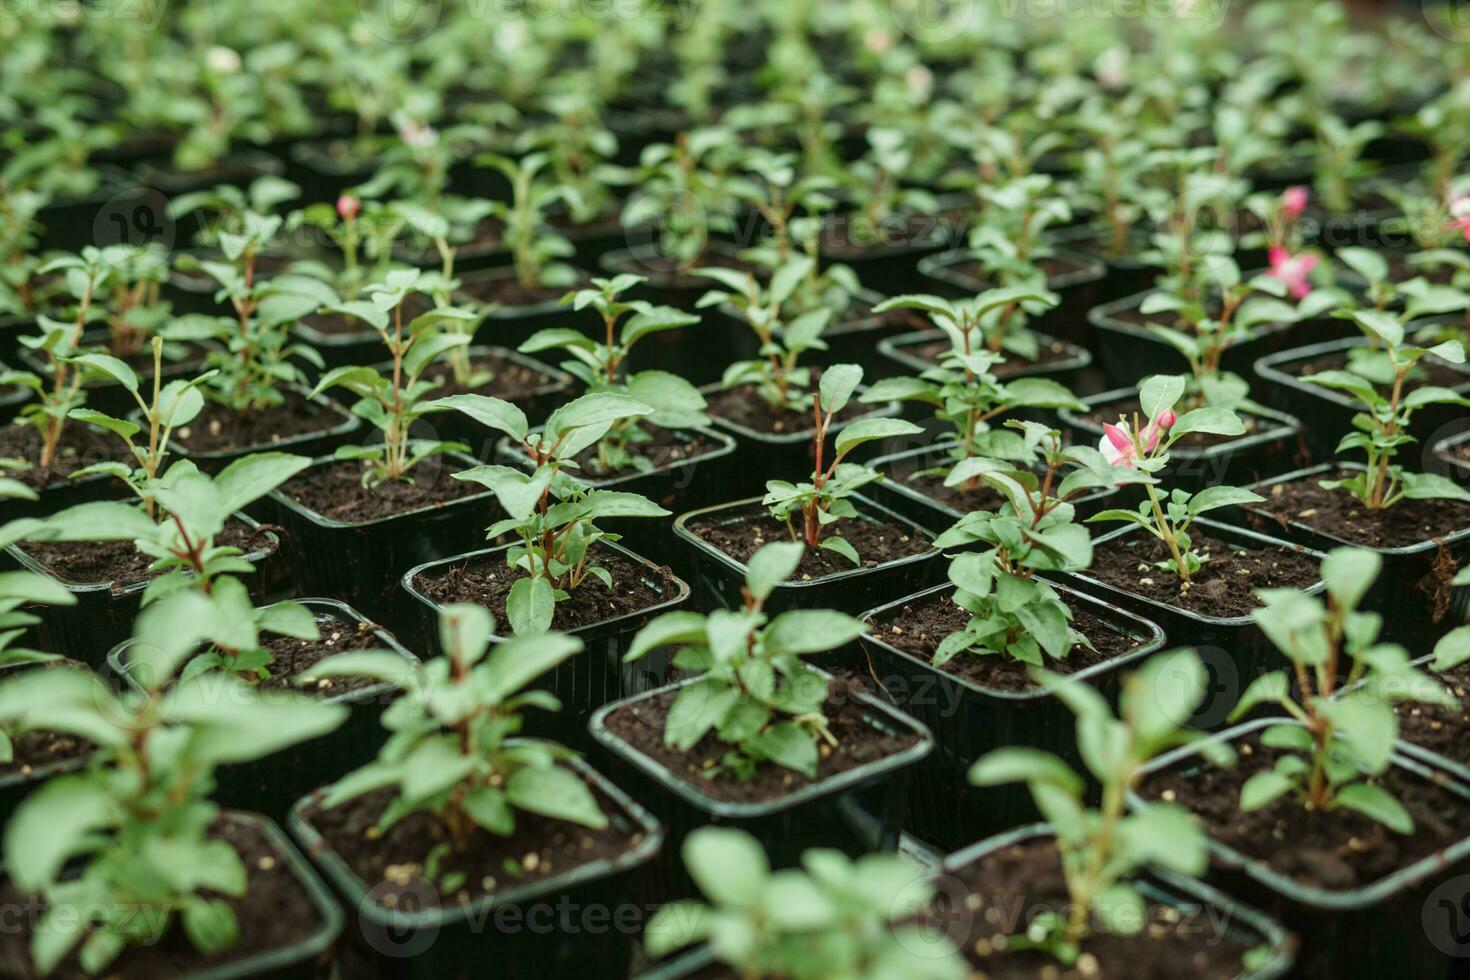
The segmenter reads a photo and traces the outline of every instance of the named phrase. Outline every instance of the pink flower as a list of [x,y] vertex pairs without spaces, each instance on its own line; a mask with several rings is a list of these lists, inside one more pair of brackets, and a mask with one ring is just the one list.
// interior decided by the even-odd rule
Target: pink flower
[[1289,220],[1295,220],[1305,211],[1309,198],[1309,190],[1304,186],[1294,186],[1286,189],[1282,194],[1280,206],[1283,216]]
[[1464,194],[1453,198],[1448,202],[1448,207],[1452,220],[1449,228],[1459,230],[1466,240],[1470,243],[1470,194]]
[[1137,461],[1156,449],[1164,432],[1171,428],[1177,420],[1177,414],[1171,409],[1167,409],[1144,426],[1136,444],[1125,423],[1104,425],[1104,436],[1099,445],[1099,449],[1110,465],[1133,469]]
[[336,209],[342,220],[349,222],[354,221],[361,212],[361,199],[354,195],[345,193],[339,196],[336,202]]
[[1291,295],[1297,299],[1305,297],[1311,290],[1309,276],[1318,263],[1318,256],[1308,253],[1291,255],[1285,247],[1280,245],[1272,245],[1269,251],[1270,268],[1267,274],[1286,284]]

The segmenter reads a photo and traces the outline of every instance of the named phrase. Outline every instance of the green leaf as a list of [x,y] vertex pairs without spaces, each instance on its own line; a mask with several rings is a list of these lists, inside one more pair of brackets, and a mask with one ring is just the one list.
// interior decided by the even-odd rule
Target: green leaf
[[541,576],[519,578],[512,586],[506,602],[506,614],[513,631],[518,634],[526,634],[544,632],[550,628],[555,610],[554,590],[549,580]]
[[968,779],[974,785],[983,787],[1014,783],[1044,783],[1052,785],[1079,799],[1084,793],[1085,785],[1081,777],[1056,755],[1036,749],[1021,747],[1014,747],[994,750],[976,761],[969,770]]
[[1250,684],[1237,703],[1229,716],[1229,720],[1234,722],[1262,703],[1279,704],[1289,699],[1289,683],[1286,673],[1277,671],[1259,676]]
[[1356,609],[1376,579],[1382,567],[1382,558],[1376,553],[1368,550],[1348,547],[1338,547],[1329,552],[1322,562],[1320,571],[1329,594],[1341,610],[1350,611]]
[[821,407],[824,412],[834,415],[838,413],[847,405],[863,374],[862,368],[855,364],[836,364],[825,369],[822,373],[819,386]]
[[681,687],[665,719],[664,744],[683,752],[699,742],[709,730],[718,725],[739,699],[739,691],[723,683],[705,676]]
[[654,960],[660,959],[675,951],[708,938],[715,925],[717,914],[708,907],[696,901],[674,901],[662,905],[649,921],[644,933],[644,949],[647,956]]
[[95,353],[78,354],[69,360],[111,378],[129,391],[137,392],[139,383],[136,373],[126,363],[110,355]]
[[489,610],[476,604],[460,603],[443,606],[439,611],[438,632],[441,649],[465,667],[470,667],[479,662],[487,650],[495,628],[494,619]]
[[266,452],[253,454],[234,460],[214,477],[214,486],[220,497],[219,506],[228,514],[244,509],[249,504],[265,496],[311,465],[312,461],[309,457],[279,452]]
[[1188,504],[1188,510],[1191,515],[1198,515],[1208,511],[1225,507],[1260,502],[1263,498],[1251,491],[1231,486],[1222,485],[1206,487],[1191,497]]
[[234,946],[239,940],[240,936],[238,923],[230,905],[221,899],[208,899],[196,895],[188,897],[183,906],[181,920],[185,933],[195,948],[206,956]]
[[788,580],[799,566],[805,547],[799,542],[773,542],[762,547],[752,556],[747,564],[746,577],[746,587],[757,601],[767,599],[778,585]]
[[755,839],[743,831],[704,826],[690,833],[683,845],[682,854],[686,868],[703,894],[718,906],[756,909],[763,900],[770,875],[770,868],[765,854]]
[[1356,764],[1367,773],[1374,774],[1384,771],[1388,766],[1397,734],[1397,722],[1392,706],[1361,691],[1337,700],[1319,704],[1318,711],[1329,719],[1336,728],[1335,735],[1346,741]]
[[483,684],[485,696],[493,701],[502,701],[519,692],[535,679],[583,650],[583,641],[576,637],[560,633],[543,633],[513,637],[496,645],[488,660],[488,678]]
[[1262,808],[1282,796],[1292,791],[1295,784],[1289,777],[1275,770],[1266,770],[1252,775],[1242,787],[1239,807],[1244,813]]
[[114,799],[100,786],[83,775],[55,777],[44,783],[23,800],[5,828],[4,839],[5,869],[11,880],[22,893],[42,891],[55,882],[67,860],[91,847],[91,835],[116,825],[122,817]]
[[513,404],[498,398],[471,394],[458,394],[428,401],[420,407],[427,412],[457,411],[486,427],[503,433],[518,441],[523,441],[529,432],[529,423],[523,411]]
[[[1447,671],[1465,662],[1470,659],[1470,625],[1458,627],[1440,639],[1434,647],[1431,669],[1435,671]],[[0,589],[2,595],[4,589]]]
[[514,831],[514,817],[505,793],[492,787],[482,786],[469,792],[463,802],[464,811],[479,826],[489,832],[501,836],[508,836]]
[[507,800],[516,808],[592,828],[607,827],[608,819],[601,810],[593,793],[584,780],[572,772],[559,766],[544,767],[525,767],[516,771],[507,782],[505,793]]
[[777,764],[815,779],[819,760],[816,737],[797,723],[787,721],[774,725],[744,744],[759,755]]
[[1155,375],[1144,380],[1139,388],[1140,406],[1147,419],[1155,419],[1164,411],[1173,407],[1184,394],[1186,387],[1186,378],[1181,375]]
[[777,615],[761,634],[761,644],[768,655],[791,654],[798,656],[835,649],[853,641],[867,631],[866,624],[856,618],[831,610],[791,610]]
[[624,657],[625,662],[637,660],[652,650],[667,646],[681,646],[701,644],[705,637],[705,616],[699,613],[690,611],[675,611],[661,615],[639,630]]
[[900,419],[885,418],[858,420],[847,425],[837,434],[835,445],[838,459],[845,457],[853,448],[867,442],[923,434],[923,429],[912,423]]
[[1356,782],[1340,788],[1335,793],[1333,802],[1336,807],[1345,807],[1363,814],[1398,833],[1407,835],[1413,832],[1414,826],[1412,818],[1406,809],[1393,796],[1380,786],[1366,782]]
[[1245,433],[1245,426],[1236,413],[1224,408],[1208,406],[1187,411],[1178,416],[1174,426],[1170,428],[1168,434],[1171,438],[1193,433],[1199,433],[1231,437],[1239,436]]

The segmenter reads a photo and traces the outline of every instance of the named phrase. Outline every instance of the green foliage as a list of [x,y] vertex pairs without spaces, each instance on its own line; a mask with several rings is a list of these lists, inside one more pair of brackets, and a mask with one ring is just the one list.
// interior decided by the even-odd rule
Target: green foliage
[[758,842],[744,831],[707,827],[692,832],[683,844],[684,863],[709,903],[683,901],[666,904],[654,915],[644,936],[648,956],[657,958],[695,942],[708,941],[715,959],[741,976],[818,980],[954,980],[968,976],[967,965],[945,934],[923,929],[918,921],[935,889],[920,867],[897,855],[873,854],[854,860],[835,850],[811,849],[803,854],[801,869],[772,871]]

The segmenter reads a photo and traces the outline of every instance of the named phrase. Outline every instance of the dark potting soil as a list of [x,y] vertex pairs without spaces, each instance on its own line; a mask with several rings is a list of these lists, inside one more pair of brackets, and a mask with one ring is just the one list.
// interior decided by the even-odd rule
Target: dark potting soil
[[[1277,424],[1253,415],[1246,411],[1237,412],[1246,432],[1241,436],[1221,436],[1202,433],[1190,433],[1182,437],[1175,445],[1176,449],[1202,451],[1249,437]],[[1099,428],[1107,424],[1116,424],[1121,416],[1127,420],[1130,430],[1135,430],[1134,419],[1141,425],[1146,424],[1147,418],[1143,414],[1139,400],[1135,397],[1122,399],[1095,406],[1081,417]]]
[[[687,528],[712,547],[739,562],[746,563],[763,545],[777,541],[789,541],[791,537],[784,523],[773,518],[761,506],[719,511],[688,522]],[[931,540],[921,532],[895,522],[880,520],[847,519],[827,527],[826,533],[841,536],[857,550],[863,568],[872,568],[888,562],[926,553],[934,549]],[[856,569],[846,557],[825,549],[805,548],[793,580],[805,581]]]
[[[64,582],[81,585],[109,582],[115,590],[150,579],[149,567],[155,560],[139,552],[131,541],[90,542],[23,541],[20,547],[41,565],[51,575]],[[240,521],[231,520],[215,540],[215,545],[235,547],[248,554],[269,545],[268,528],[263,527],[254,529]]]
[[1104,543],[1096,547],[1089,575],[1113,587],[1202,616],[1227,618],[1247,615],[1260,604],[1251,590],[1265,588],[1307,589],[1320,579],[1315,558],[1285,546],[1265,545],[1247,547],[1229,544],[1198,529],[1191,535],[1196,552],[1209,558],[1186,589],[1175,574],[1155,567],[1155,563],[1170,558],[1166,545],[1141,530]]
[[486,278],[473,279],[463,283],[460,291],[479,303],[492,304],[503,310],[512,312],[516,309],[557,303],[568,293],[582,286],[584,282],[558,286],[533,284],[529,285],[522,284],[513,274]]
[[259,687],[265,689],[292,689],[326,698],[334,697],[375,686],[377,682],[371,678],[357,677],[325,677],[307,685],[296,685],[295,678],[326,658],[350,651],[378,649],[383,645],[374,635],[378,627],[371,624],[330,616],[317,619],[319,640],[306,640],[274,635],[263,644],[271,654],[270,676],[259,683]]
[[32,489],[39,490],[48,484],[63,480],[81,468],[102,462],[131,460],[122,441],[113,435],[101,433],[77,421],[72,421],[64,427],[56,456],[49,467],[43,469],[39,464],[42,448],[40,435],[30,423],[19,423],[0,426],[0,460],[21,460],[29,464],[26,468],[0,469],[4,476],[18,480]]
[[[604,813],[611,818],[607,827],[596,829],[516,810],[514,833],[503,838],[473,825],[461,850],[450,849],[438,859],[439,881],[425,888],[424,872],[434,850],[453,839],[444,819],[425,810],[409,814],[381,833],[377,826],[394,793],[380,789],[327,810],[314,801],[306,806],[304,815],[324,839],[325,846],[339,855],[366,885],[379,905],[392,909],[405,900],[418,910],[467,903],[502,890],[535,882],[596,861],[615,859],[643,842],[642,831],[630,831],[615,817],[617,805],[593,788]],[[450,894],[441,894],[438,885],[448,875],[463,875],[463,885]]]
[[[320,333],[330,336],[365,334],[377,337],[376,330],[366,321],[342,313],[319,313],[303,317],[301,323]],[[411,294],[402,303],[402,317],[405,333],[412,319],[428,311],[434,305],[429,298],[421,294]],[[389,331],[391,335],[395,313],[389,312]]]
[[[661,567],[650,568],[609,549],[599,547],[587,564],[605,567],[612,576],[613,586],[610,590],[598,578],[587,576],[568,598],[556,604],[552,628],[565,631],[649,609],[668,599],[673,593],[672,573]],[[504,608],[511,586],[526,574],[523,570],[509,568],[504,553],[478,556],[421,573],[413,579],[415,586],[429,598],[440,604],[467,602],[484,606],[492,612],[498,624],[509,624]]]
[[[453,240],[457,251],[463,254],[475,254],[493,251],[503,248],[505,224],[499,217],[487,216],[479,221],[467,236]],[[430,256],[438,260],[439,254],[435,245],[421,238],[406,236],[394,241],[393,250],[397,253],[414,257]]]
[[[779,436],[797,433],[812,433],[814,426],[812,411],[776,410],[759,394],[754,385],[744,384],[708,394],[708,414],[753,431]],[[876,410],[877,406],[861,403],[853,398],[835,417],[834,424],[848,421]],[[813,372],[813,387],[818,373]]]
[[[1405,383],[1404,388],[1405,393],[1425,385],[1441,386],[1454,389],[1470,384],[1470,374],[1434,357],[1426,357],[1420,361]],[[1340,350],[1302,359],[1284,361],[1274,364],[1277,369],[1291,376],[1300,378],[1314,373],[1348,369],[1349,357],[1347,350]],[[1391,385],[1378,385],[1377,389],[1386,395],[1391,391]]]
[[[872,624],[874,637],[925,662],[931,661],[941,641],[952,633],[963,631],[972,615],[956,604],[949,593],[940,592],[909,603]],[[1060,674],[1072,674],[1122,655],[1136,648],[1140,642],[1137,638],[1119,631],[1084,607],[1071,602],[1064,596],[1063,600],[1073,612],[1072,627],[1092,642],[1092,649],[1078,643],[1063,660],[1046,658],[1047,669]],[[1029,666],[1008,656],[961,654],[949,660],[939,669],[988,689],[1013,692],[1037,690],[1040,686],[1029,676]]]
[[[636,445],[637,452],[657,470],[691,461],[720,448],[720,444],[700,432],[689,430],[670,430],[647,425],[644,430],[650,437],[648,441]],[[576,461],[581,468],[579,474],[583,479],[608,480],[640,473],[633,465],[608,470],[598,462],[596,448],[592,447],[577,455]]]
[[[222,815],[210,832],[211,838],[229,843],[242,858],[247,872],[247,889],[241,899],[204,890],[203,895],[223,901],[234,913],[239,926],[239,942],[209,957],[199,953],[185,934],[177,915],[170,915],[168,928],[156,943],[128,947],[101,975],[114,980],[152,980],[189,975],[306,941],[322,924],[309,894],[293,874],[284,856],[276,849],[255,824]],[[12,980],[34,980],[40,976],[33,968],[30,950],[33,924],[38,922],[47,905],[41,895],[20,895],[8,879],[0,889],[0,900],[8,909],[25,910],[16,920],[27,926],[0,930],[0,976]],[[80,980],[99,975],[83,970],[74,953],[48,975],[48,980]]]
[[1343,890],[1363,887],[1470,836],[1470,805],[1434,783],[1395,766],[1373,780],[1406,807],[1414,822],[1413,832],[1402,836],[1374,820],[1347,809],[1308,810],[1296,794],[1287,794],[1257,810],[1241,813],[1239,804],[1242,785],[1254,774],[1272,768],[1282,752],[1264,747],[1255,735],[1234,743],[1240,758],[1232,769],[1176,767],[1147,777],[1140,787],[1142,797],[1179,803],[1195,814],[1210,837],[1254,859],[1267,862],[1272,869],[1304,885]]
[[[412,468],[406,480],[389,480],[370,487],[363,484],[364,463],[353,460],[333,460],[306,469],[281,487],[282,493],[320,516],[342,522],[363,522],[449,502],[487,491],[480,484],[453,479],[450,472],[460,464],[444,465],[432,457]],[[492,523],[500,511],[491,503],[486,506],[485,525]]]
[[218,452],[257,447],[269,447],[291,437],[327,431],[344,424],[351,417],[330,403],[308,400],[302,392],[292,388],[281,390],[283,399],[280,404],[267,406],[257,411],[237,411],[225,405],[209,401],[193,422],[175,431],[174,438],[184,449],[194,453]]
[[491,381],[475,387],[467,387],[455,378],[452,367],[444,360],[436,364],[422,375],[425,379],[438,386],[434,392],[435,398],[466,393],[485,395],[513,402],[529,401],[554,382],[553,378],[545,373],[493,352],[473,352],[469,360],[470,373],[490,372]]
[[709,733],[688,751],[682,753],[664,744],[665,721],[678,693],[667,689],[611,712],[604,719],[609,732],[667,769],[669,773],[716,801],[750,803],[769,802],[858,767],[898,754],[920,740],[912,731],[893,734],[869,723],[870,711],[855,696],[866,691],[861,681],[834,677],[822,710],[837,745],[820,744],[817,780],[770,762],[758,763],[751,778],[742,781],[718,765],[733,747]]
[[1470,504],[1454,500],[1402,499],[1390,508],[1374,511],[1364,507],[1346,488],[1326,489],[1319,485],[1321,480],[1339,479],[1353,475],[1345,470],[1314,477],[1275,484],[1264,493],[1264,501],[1246,507],[1252,519],[1264,533],[1270,533],[1294,520],[1357,545],[1381,548],[1396,548],[1444,537],[1470,527]]
[[1434,675],[1452,695],[1460,700],[1460,707],[1450,708],[1432,704],[1405,701],[1395,702],[1393,706],[1399,722],[1399,736],[1403,740],[1434,752],[1463,765],[1470,765],[1470,663],[1466,663]]
[[[1037,367],[1042,367],[1071,360],[1079,356],[1079,348],[1060,340],[1046,339],[1040,342],[1036,358],[1024,358],[1006,352],[1006,359],[992,368],[992,373],[998,378],[1005,378],[1014,376],[1022,371]],[[939,364],[944,355],[950,351],[951,345],[947,338],[940,338],[906,348],[912,355],[932,364]]]
[[914,473],[900,477],[890,474],[885,478],[900,482],[936,502],[962,512],[991,511],[998,509],[1004,501],[1003,497],[987,484],[981,484],[973,489],[946,486],[942,474]]
[[944,229],[942,221],[937,216],[909,214],[874,222],[864,217],[849,215],[839,215],[828,218],[823,225],[819,247],[823,256],[840,260],[879,257],[889,253],[906,251],[916,246],[925,247],[941,243],[940,234]]
[[1157,902],[1148,903],[1148,925],[1132,936],[1099,928],[1081,943],[1081,953],[1074,967],[1064,969],[1051,954],[1038,950],[1009,948],[1008,937],[1024,935],[1030,922],[1041,913],[1065,915],[1071,906],[1059,854],[1050,838],[1025,841],[992,853],[953,873],[951,885],[964,907],[936,910],[939,923],[974,967],[990,980],[1034,980],[1039,976],[1059,980],[1153,980],[1227,980],[1245,973],[1243,959],[1250,948],[1242,934],[1219,932],[1198,918]]

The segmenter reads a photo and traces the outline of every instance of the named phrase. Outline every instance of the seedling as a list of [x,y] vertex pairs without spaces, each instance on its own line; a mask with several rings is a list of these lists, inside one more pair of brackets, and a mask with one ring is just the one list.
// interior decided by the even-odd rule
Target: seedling
[[301,187],[274,175],[265,175],[255,179],[247,188],[226,184],[209,189],[180,195],[169,202],[168,215],[175,222],[196,214],[200,227],[194,238],[203,244],[218,245],[222,234],[244,234],[247,229],[246,214],[266,215],[300,195]]
[[[509,838],[522,815],[551,818],[591,828],[607,827],[608,820],[586,782],[563,763],[574,754],[556,743],[515,737],[522,725],[525,708],[558,711],[561,705],[550,692],[526,687],[541,675],[582,650],[581,640],[554,632],[516,637],[492,645],[495,624],[488,610],[468,604],[444,606],[438,619],[442,656],[416,665],[389,651],[352,651],[325,659],[300,676],[303,685],[320,678],[360,677],[391,685],[403,693],[381,716],[390,736],[375,760],[333,783],[321,801],[328,810],[369,792],[390,788],[394,795],[376,825],[381,834],[412,813],[429,812],[442,821],[450,847],[449,860],[465,851],[478,831]],[[456,891],[465,880],[461,871],[444,869],[435,884],[447,891]]]
[[548,220],[550,209],[562,202],[571,200],[576,194],[571,187],[549,179],[541,179],[549,163],[549,156],[541,151],[527,155],[518,161],[494,154],[481,155],[476,161],[502,173],[511,184],[512,198],[510,202],[489,201],[490,213],[500,217],[505,225],[505,238],[510,248],[516,280],[523,287],[567,287],[575,284],[581,275],[572,267],[558,260],[571,256],[575,250],[566,238],[552,230]]
[[1399,316],[1383,311],[1353,310],[1349,315],[1378,347],[1378,355],[1386,364],[1390,377],[1386,396],[1370,375],[1378,374],[1376,358],[1353,364],[1353,370],[1332,370],[1304,376],[1304,381],[1347,393],[1366,409],[1353,417],[1355,431],[1344,436],[1335,451],[1361,450],[1366,456],[1366,470],[1342,480],[1322,481],[1324,487],[1345,489],[1369,510],[1384,510],[1404,499],[1453,499],[1470,502],[1470,494],[1445,476],[1407,471],[1393,461],[1400,447],[1416,441],[1407,432],[1414,412],[1425,406],[1438,404],[1470,406],[1470,400],[1444,387],[1424,385],[1406,391],[1406,383],[1418,362],[1431,354],[1451,363],[1465,363],[1464,347],[1457,341],[1447,341],[1429,349],[1405,342],[1405,329]]
[[696,266],[704,255],[712,232],[731,231],[734,197],[727,183],[740,142],[730,130],[720,127],[702,127],[679,135],[673,144],[655,143],[644,148],[631,182],[636,184],[640,193],[629,201],[622,214],[623,227],[631,230],[655,221],[659,229],[659,253],[680,268]]
[[[1032,667],[1033,675],[1077,715],[1077,745],[1088,770],[1102,785],[1101,807],[1087,808],[1085,780],[1054,754],[1031,748],[1002,748],[983,756],[969,771],[970,782],[982,787],[1024,782],[1055,835],[1071,904],[1065,913],[1044,913],[1033,918],[1024,936],[1009,937],[1008,950],[1032,948],[1047,952],[1068,967],[1076,963],[1095,929],[1128,936],[1140,932],[1147,922],[1146,904],[1131,880],[1152,865],[1190,876],[1202,876],[1209,864],[1205,835],[1187,809],[1168,803],[1144,804],[1127,813],[1126,800],[1150,759],[1174,747],[1198,742],[1203,736],[1182,727],[1206,693],[1208,675],[1197,655],[1189,649],[1155,656],[1124,680],[1119,716],[1115,718],[1105,699],[1090,686]],[[1229,748],[1205,740],[1198,744],[1213,762],[1229,764]]]
[[823,745],[837,745],[822,709],[828,696],[828,680],[800,658],[842,647],[867,631],[866,625],[850,616],[829,610],[791,610],[770,618],[763,607],[777,586],[794,575],[805,549],[797,542],[778,542],[763,546],[747,563],[743,610],[719,610],[708,615],[687,611],[664,613],[636,634],[624,661],[636,661],[654,649],[677,645],[674,666],[700,674],[696,680],[682,686],[665,719],[664,744],[685,753],[709,734],[729,747],[718,766],[704,772],[707,779],[723,773],[740,780],[751,779],[761,762],[771,762],[815,780]]
[[1177,415],[1174,408],[1187,389],[1186,377],[1160,375],[1147,378],[1140,387],[1140,405],[1148,421],[1140,427],[1138,419],[1106,425],[1099,449],[1115,470],[1136,471],[1143,476],[1137,480],[1129,473],[1130,482],[1142,483],[1147,497],[1136,510],[1108,509],[1090,517],[1087,522],[1120,521],[1140,526],[1166,545],[1171,557],[1155,565],[1174,574],[1187,585],[1208,557],[1193,550],[1188,530],[1196,518],[1211,510],[1263,500],[1251,491],[1224,485],[1210,486],[1192,495],[1178,488],[1163,494],[1156,478],[1169,464],[1171,447],[1186,434],[1199,433],[1229,437],[1244,434],[1245,428],[1233,411],[1215,406],[1199,407]]
[[1251,613],[1266,636],[1291,663],[1291,672],[1277,671],[1260,676],[1246,689],[1231,716],[1237,719],[1263,703],[1280,707],[1299,724],[1274,725],[1261,733],[1262,744],[1282,752],[1273,768],[1253,775],[1241,789],[1241,810],[1256,810],[1290,793],[1309,810],[1328,811],[1345,808],[1357,811],[1401,834],[1411,833],[1414,825],[1408,812],[1384,787],[1364,779],[1387,771],[1398,731],[1393,701],[1411,700],[1457,708],[1460,702],[1429,676],[1409,665],[1409,654],[1399,645],[1379,642],[1380,616],[1357,609],[1381,571],[1382,559],[1374,551],[1339,547],[1327,555],[1320,569],[1330,602],[1289,589],[1265,589],[1255,592],[1264,604]]
[[654,464],[638,448],[651,438],[642,424],[669,429],[687,429],[709,424],[704,397],[697,388],[679,376],[663,371],[651,370],[628,374],[624,364],[636,343],[654,333],[699,324],[699,317],[672,308],[624,298],[620,295],[647,279],[626,273],[610,279],[592,278],[592,287],[569,294],[562,301],[578,311],[591,307],[602,318],[604,333],[600,343],[577,330],[558,328],[539,331],[518,348],[527,354],[560,348],[573,358],[560,366],[584,384],[587,391],[623,394],[654,409],[647,416],[630,416],[617,421],[597,443],[598,455],[589,468],[595,475],[606,475],[623,470],[650,471]]
[[[845,461],[850,451],[867,442],[922,434],[922,428],[900,419],[863,419],[849,423],[837,433],[830,465],[824,462],[827,438],[835,417],[847,407],[861,380],[863,370],[857,365],[831,365],[823,372],[817,393],[812,396],[814,469],[809,482],[794,484],[781,480],[768,480],[762,503],[774,518],[785,523],[792,540],[803,540],[808,547],[834,551],[859,566],[861,559],[851,543],[828,530],[843,519],[859,516],[850,498],[864,486],[882,477],[871,467]],[[802,521],[799,533],[793,522],[798,513]]]
[[[687,836],[682,851],[685,866],[710,904],[689,900],[672,902],[659,909],[647,927],[644,946],[653,960],[696,942],[708,941],[714,959],[740,977],[777,977],[806,980],[840,977],[846,980],[959,980],[969,975],[969,968],[944,931],[925,930],[920,922],[935,889],[918,866],[898,855],[872,854],[854,860],[836,850],[810,849],[802,855],[802,868],[772,872],[760,844],[745,831],[704,826]],[[801,913],[794,910],[799,895]]]
[[481,395],[454,395],[425,404],[427,411],[457,410],[477,422],[506,435],[520,445],[535,466],[532,472],[500,465],[481,465],[453,474],[456,479],[479,483],[492,491],[507,516],[487,529],[488,540],[513,533],[521,542],[506,552],[510,568],[526,573],[511,588],[506,601],[506,616],[517,634],[540,632],[550,628],[557,602],[567,599],[590,575],[612,589],[613,579],[607,568],[594,564],[594,545],[603,540],[614,541],[618,538],[596,527],[598,518],[666,517],[670,512],[636,493],[591,488],[565,471],[576,468],[575,457],[593,446],[620,420],[651,415],[653,408],[623,394],[596,391],[582,396],[554,411],[540,431],[532,433],[524,412],[509,402]]
[[332,204],[320,202],[293,213],[287,219],[287,229],[310,225],[320,230],[340,251],[342,258],[341,271],[319,263],[309,267],[310,273],[332,284],[341,298],[351,301],[359,299],[363,288],[368,282],[384,279],[392,257],[392,247],[407,223],[403,213],[393,205],[364,199],[353,193],[344,193]]

